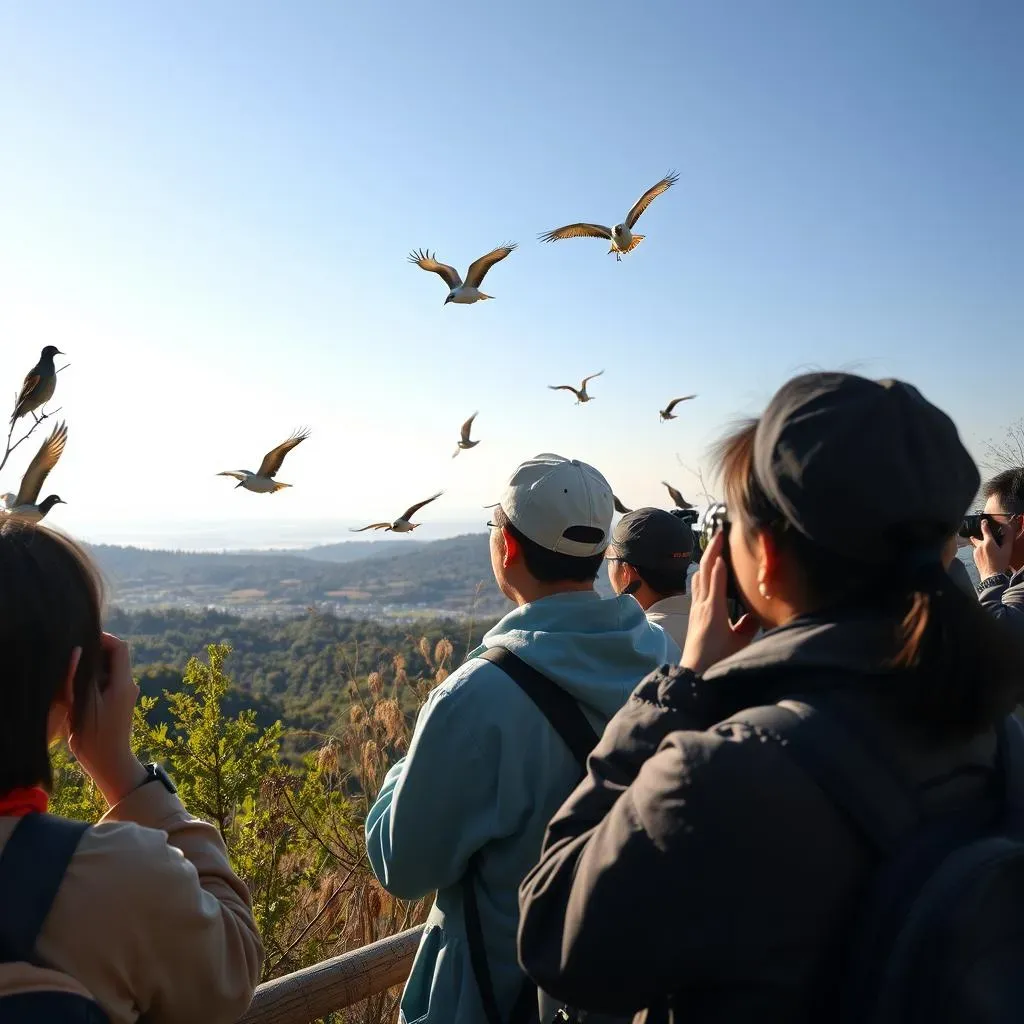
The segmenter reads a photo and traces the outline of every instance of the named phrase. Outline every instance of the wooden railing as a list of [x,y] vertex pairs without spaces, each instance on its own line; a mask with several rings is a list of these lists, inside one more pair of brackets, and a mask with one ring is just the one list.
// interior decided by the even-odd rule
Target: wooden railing
[[404,982],[409,972],[423,930],[421,925],[352,951],[259,985],[249,1010],[238,1024],[307,1024],[334,1011],[347,1007]]

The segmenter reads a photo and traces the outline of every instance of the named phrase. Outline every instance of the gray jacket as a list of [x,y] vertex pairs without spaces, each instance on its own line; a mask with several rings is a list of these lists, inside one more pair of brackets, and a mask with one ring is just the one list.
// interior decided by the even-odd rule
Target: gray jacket
[[930,743],[893,715],[879,697],[877,664],[892,626],[871,621],[823,622],[806,619],[774,631],[698,678],[677,668],[650,675],[610,723],[589,761],[587,776],[550,822],[540,861],[520,887],[519,957],[528,974],[547,991],[579,1007],[616,1013],[647,1011],[643,1019],[691,1024],[803,1024],[834,1019],[839,944],[850,926],[861,886],[874,860],[850,825],[776,740],[727,719],[742,710],[793,695],[840,715],[867,737],[904,777],[920,786],[926,809],[950,809],[984,798],[993,780],[994,732],[960,743]]
[[1024,637],[1024,568],[1011,575],[1008,583],[1001,582],[984,588],[979,595],[979,601],[983,608],[995,618],[1006,622],[1019,636]]

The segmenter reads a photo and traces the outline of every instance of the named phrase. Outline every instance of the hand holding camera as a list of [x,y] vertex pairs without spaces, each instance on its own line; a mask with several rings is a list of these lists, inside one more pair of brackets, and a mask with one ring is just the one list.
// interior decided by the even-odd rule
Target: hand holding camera
[[69,747],[100,790],[108,805],[113,806],[147,779],[146,769],[131,750],[130,741],[134,708],[140,691],[133,680],[128,646],[123,640],[104,632],[101,637],[104,666],[97,681],[92,705],[86,710],[80,727],[69,736]]
[[[973,547],[973,555],[981,580],[1008,572],[1013,550],[1017,537],[1016,523],[1012,518],[1007,525],[996,522],[990,515],[967,516],[959,534],[968,537]],[[977,526],[972,522],[978,520]]]

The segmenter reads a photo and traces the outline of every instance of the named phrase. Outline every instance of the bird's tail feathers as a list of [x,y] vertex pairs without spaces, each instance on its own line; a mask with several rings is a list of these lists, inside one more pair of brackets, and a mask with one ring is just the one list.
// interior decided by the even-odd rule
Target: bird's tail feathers
[[479,292],[479,300],[485,300],[492,299],[495,297],[481,292]]
[[626,253],[630,252],[645,239],[646,236],[642,234],[633,234],[630,244],[623,252]]
[[293,486],[292,484],[281,482],[276,482],[275,480],[275,484],[272,492],[270,493],[275,493],[280,490],[285,488],[289,488]]

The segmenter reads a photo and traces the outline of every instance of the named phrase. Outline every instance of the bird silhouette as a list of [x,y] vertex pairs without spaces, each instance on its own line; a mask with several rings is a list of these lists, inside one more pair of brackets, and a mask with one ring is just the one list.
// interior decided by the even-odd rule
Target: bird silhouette
[[548,386],[551,390],[566,390],[572,392],[577,398],[577,404],[584,403],[593,400],[593,396],[588,395],[586,385],[591,380],[603,374],[604,370],[584,378],[580,388],[578,389],[570,385]]
[[676,507],[686,510],[695,507],[685,500],[680,492],[675,488],[666,482],[662,481],[663,485],[667,488],[670,495]]
[[15,408],[10,421],[11,427],[20,418],[31,412],[35,423],[43,417],[36,416],[35,410],[41,408],[53,395],[56,384],[56,370],[54,364],[54,356],[63,353],[54,346],[48,345],[42,349],[39,360],[26,376],[20,393],[15,404]]
[[677,418],[673,411],[676,405],[682,402],[694,399],[698,396],[693,394],[671,400],[665,409],[659,411],[660,421],[664,421]]
[[628,508],[622,503],[618,497],[613,494],[613,503],[616,511],[621,514],[629,514],[632,510]]
[[453,454],[453,458],[457,456],[461,450],[465,450],[473,447],[480,443],[478,440],[470,440],[470,434],[473,423],[478,413],[474,412],[464,423],[461,428],[461,437]]
[[506,243],[474,261],[468,268],[464,283],[455,268],[437,261],[434,254],[424,250],[417,250],[409,254],[408,260],[425,270],[436,273],[448,284],[450,291],[444,303],[468,304],[495,297],[479,290],[485,276],[491,267],[505,258],[517,247],[515,243]]
[[443,494],[442,490],[427,499],[409,507],[400,517],[391,523],[385,522],[374,523],[358,529],[354,529],[349,532],[363,532],[367,530],[384,530],[388,532],[397,532],[401,533],[413,531],[420,524],[411,522],[412,516],[422,508]]
[[256,493],[273,493],[293,485],[273,480],[280,468],[286,455],[311,434],[308,429],[294,433],[286,440],[265,455],[259,468],[255,473],[249,470],[224,471],[217,474],[234,478],[240,482],[235,487],[241,487]]
[[611,244],[608,254],[614,253],[617,261],[621,261],[622,254],[630,252],[646,237],[642,234],[633,234],[631,230],[648,206],[678,180],[678,174],[671,172],[644,193],[636,202],[626,216],[625,221],[610,228],[603,225],[587,222],[577,222],[544,233],[539,236],[541,240],[546,242],[577,237],[594,237],[608,239]]

